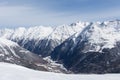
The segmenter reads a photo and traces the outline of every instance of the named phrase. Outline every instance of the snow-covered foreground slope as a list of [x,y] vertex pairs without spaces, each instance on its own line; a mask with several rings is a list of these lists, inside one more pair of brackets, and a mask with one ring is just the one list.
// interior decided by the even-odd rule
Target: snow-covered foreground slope
[[0,73],[1,71],[0,76],[0,80],[119,80],[120,78],[120,74],[114,74],[98,75],[84,75],[82,74],[83,75],[79,74],[80,75],[65,74],[54,73],[48,72],[37,71],[25,68],[25,67],[18,66],[13,64],[4,63],[0,63]]

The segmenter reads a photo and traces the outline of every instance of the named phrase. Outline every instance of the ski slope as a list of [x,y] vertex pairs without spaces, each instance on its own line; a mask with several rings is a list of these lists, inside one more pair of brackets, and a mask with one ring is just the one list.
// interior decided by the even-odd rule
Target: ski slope
[[1,61],[0,66],[0,80],[120,80],[120,74],[110,74],[100,75],[96,75],[90,74],[92,75],[78,74],[77,75],[71,74],[63,74],[57,73],[45,72],[32,70],[24,67],[13,64],[3,63]]

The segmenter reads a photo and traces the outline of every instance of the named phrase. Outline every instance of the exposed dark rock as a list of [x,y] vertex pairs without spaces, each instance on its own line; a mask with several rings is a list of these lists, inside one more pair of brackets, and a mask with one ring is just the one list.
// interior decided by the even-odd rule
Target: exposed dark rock
[[82,43],[77,44],[77,46],[73,48],[74,44],[72,40],[68,40],[66,43],[66,41],[62,44],[54,49],[54,51],[53,51],[51,56],[53,60],[59,61],[57,62],[59,63],[63,63],[65,67],[69,70],[74,72],[75,73],[119,73],[120,71],[120,44],[118,41],[114,48],[110,49],[103,49],[103,51],[101,52],[88,52],[84,53],[83,51],[86,47],[86,41],[80,42]]
[[[46,57],[51,55],[51,53],[54,49],[59,43],[59,41],[50,39],[51,40],[45,39],[41,40],[38,41],[38,42],[35,40],[29,40],[25,42],[23,41],[25,40],[21,40],[17,42],[19,45],[28,50],[34,53],[42,56],[42,57]],[[15,42],[17,41],[12,40]]]

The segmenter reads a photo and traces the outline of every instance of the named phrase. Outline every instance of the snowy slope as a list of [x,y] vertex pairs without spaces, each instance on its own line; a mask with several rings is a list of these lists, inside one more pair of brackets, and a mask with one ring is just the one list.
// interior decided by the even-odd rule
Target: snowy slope
[[64,64],[68,70],[71,70],[75,72],[76,73],[119,73],[120,69],[119,65],[120,65],[120,29],[120,21],[116,20],[117,21],[111,21],[100,23],[99,22],[91,23],[82,30],[82,31],[75,34],[67,39],[61,44],[54,49],[51,55],[52,59],[54,59],[54,60]]
[[[3,57],[9,60],[13,58],[14,60],[14,57],[19,58],[21,57],[22,59],[22,55],[27,56],[29,59],[31,57],[30,61],[32,61],[32,59],[35,60],[35,58],[37,62],[38,57],[34,57],[37,56],[27,50],[23,48],[22,48],[16,43],[6,39],[0,38],[0,52],[1,56],[0,57]],[[24,56],[23,60],[25,58]]]
[[[18,57],[20,57],[15,53],[14,48],[18,47],[18,44],[13,42],[9,40],[0,38],[0,55],[2,56],[6,56],[11,54],[11,52],[13,56]],[[8,58],[7,57],[7,59],[8,59]]]
[[68,38],[70,36],[77,32],[82,30],[82,29],[90,23],[86,22],[76,22],[78,23],[74,23],[70,25],[63,25],[55,27],[49,27],[39,26],[27,28],[21,27],[14,29],[4,29],[0,30],[0,37],[6,38],[10,39],[9,38],[12,40],[20,40],[24,38],[25,40],[30,39],[28,40],[35,39],[42,39],[46,38],[51,39],[55,39],[62,40],[60,39],[64,40]]
[[[83,30],[85,26],[89,25],[89,23],[87,22],[76,22],[78,23],[74,23],[70,25],[63,25],[56,27],[49,27],[39,26],[27,28],[21,27],[17,28],[12,30],[13,29],[6,29],[0,30],[0,37],[8,39],[18,43],[18,44],[26,49],[27,49],[37,54],[39,54],[43,56],[50,56],[50,54],[53,50],[54,48],[60,44],[65,40],[71,36],[72,35],[80,31],[82,31],[82,28]],[[47,49],[47,53],[46,51]]]
[[42,70],[46,70],[46,69],[42,68],[44,69],[42,69],[40,65],[38,68],[36,64],[42,65],[46,63],[47,63],[47,62],[37,55],[36,55],[25,49],[21,47],[16,43],[9,40],[8,40],[1,38],[0,39],[0,62],[6,62],[20,65],[28,67],[34,69]]
[[6,39],[0,38],[0,62],[7,62],[15,64],[24,66],[30,68],[38,70],[46,71],[55,72],[61,72],[66,73],[67,71],[61,67],[59,67],[63,65],[55,65],[51,64],[52,62],[51,63],[46,60],[42,60],[44,59],[39,56],[33,53],[32,53],[29,51],[21,47],[16,43]]
[[[110,72],[119,72],[120,57],[119,53],[120,53],[119,47],[120,49],[120,22],[119,20],[115,20],[115,21],[95,22],[80,22],[74,23],[70,25],[65,25],[54,27],[49,27],[39,26],[27,28],[21,27],[22,28],[12,29],[6,29],[0,30],[0,37],[8,39],[18,43],[20,46],[34,53],[43,56],[41,57],[45,57],[52,56],[53,59],[63,64],[70,70],[72,70],[79,73],[80,72],[87,73],[86,69],[91,70],[90,73],[100,73],[103,72],[103,73]],[[97,72],[96,70],[97,70],[99,71]],[[84,68],[83,66],[84,64]],[[91,68],[92,66],[92,70]]]
[[4,63],[0,63],[0,72],[3,72],[1,73],[0,74],[0,80],[97,80],[95,79],[100,80],[119,80],[120,76],[119,78],[120,74],[113,74],[97,75],[86,75],[82,74],[76,75],[69,74],[71,75],[67,74],[60,74],[48,72],[44,72],[31,70],[23,67],[11,64]]
[[[75,37],[81,37],[82,39],[82,41],[88,41],[88,43],[92,44],[92,48],[89,48],[88,51],[100,51],[104,48],[113,48],[116,44],[114,43],[120,41],[120,22],[119,20],[115,20],[115,21],[96,22],[92,23],[93,22],[80,22],[74,23],[70,25],[63,25],[55,27],[49,27],[39,26],[27,28],[22,27],[18,28],[11,30],[13,29],[6,29],[0,30],[0,37],[9,39],[10,40],[17,42],[19,45],[35,53],[43,55],[46,54],[46,56],[50,56],[49,55],[53,50],[55,47],[59,45],[67,39],[71,37],[71,36],[73,37],[74,37],[73,40],[77,45],[78,38]],[[76,34],[73,36],[72,35]],[[48,52],[45,51],[47,50]]]
[[89,42],[92,46],[93,47],[95,48],[91,49],[90,47],[88,51],[97,51],[95,52],[100,51],[105,48],[112,48],[117,44],[115,43],[120,41],[120,21],[112,21],[114,22],[110,22],[96,23],[91,23],[91,25],[87,27],[85,27],[87,28],[83,30],[81,34],[80,32],[79,38],[80,37],[83,39],[80,41],[88,41],[88,44]]
[[48,39],[56,39],[61,41],[62,42],[66,39],[70,37],[72,35],[83,30],[85,26],[86,28],[86,26],[90,24],[87,22],[76,22],[78,23],[74,23],[70,25],[62,25],[54,28],[53,32],[48,36]]
[[12,41],[12,39],[17,41],[18,40],[24,39],[23,38],[31,40],[29,39],[37,39],[41,38],[39,39],[44,38],[49,35],[52,31],[52,27],[47,27],[39,26],[35,26],[37,27],[33,27],[27,28],[21,27],[14,29],[5,29],[7,28],[0,30],[0,36],[3,38],[11,39]]
[[[4,29],[0,30],[0,37],[6,38],[14,41],[19,43],[22,46],[26,48],[25,46],[30,42],[32,41],[33,42],[33,46],[35,47],[41,44],[41,43],[46,45],[47,46],[51,43],[51,39],[53,43],[57,43],[51,47],[55,48],[55,47],[60,44],[71,36],[75,34],[76,32],[76,34],[81,36],[83,40],[87,40],[86,39],[92,44],[96,45],[101,44],[106,44],[102,47],[105,48],[107,47],[110,48],[114,47],[115,44],[114,43],[120,40],[120,35],[119,37],[120,31],[120,22],[119,20],[115,20],[115,21],[96,22],[92,23],[93,22],[80,22],[74,23],[70,25],[63,25],[56,27],[49,27],[39,26],[27,28],[22,27],[15,29]],[[97,50],[96,51],[100,50],[99,48],[101,47],[97,46]],[[44,43],[40,41],[45,40],[47,40]],[[78,34],[79,33],[81,34]]]
[[81,43],[79,42],[84,42],[85,40],[86,44],[87,47],[87,44],[90,45],[85,51],[86,53],[87,51],[91,52],[89,51],[93,52],[91,51],[96,52],[101,51],[105,48],[110,48],[110,49],[115,47],[117,42],[120,42],[120,21],[118,20],[114,21],[110,21],[102,22],[97,22],[91,23],[83,29],[72,36],[68,38],[68,40],[72,40],[74,43],[73,49],[77,44]]

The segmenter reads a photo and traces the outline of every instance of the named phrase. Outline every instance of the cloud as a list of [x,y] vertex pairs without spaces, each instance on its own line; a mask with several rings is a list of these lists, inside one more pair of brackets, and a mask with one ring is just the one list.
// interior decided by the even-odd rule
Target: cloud
[[93,21],[94,20],[95,22],[95,20],[99,21],[100,19],[100,21],[109,20],[120,19],[120,12],[119,7],[112,7],[108,9],[99,10],[99,11],[90,12],[87,14],[83,15],[83,16],[87,15],[88,16],[88,20]]
[[43,8],[39,8],[39,9],[35,7],[27,6],[15,6],[17,5],[13,6],[14,5],[10,6],[12,5],[7,6],[9,5],[4,5],[0,6],[0,21],[1,25],[0,26],[9,26],[7,27],[12,26],[27,26],[42,25],[59,25],[70,21],[65,19],[67,18],[69,19],[67,15],[69,14],[62,12],[56,12],[51,10],[47,10]]
[[[16,27],[21,26],[33,26],[38,25],[53,26],[58,25],[67,24],[81,20],[82,21],[91,21],[104,20],[109,19],[120,18],[120,12],[119,8],[120,8],[119,6],[111,7],[98,10],[89,10],[87,9],[83,10],[79,10],[79,8],[78,6],[78,10],[73,10],[72,8],[68,10],[64,11],[66,10],[58,10],[60,9],[56,10],[58,6],[55,6],[55,5],[51,7],[52,6],[48,5],[49,3],[50,2],[45,3],[44,1],[44,4],[40,3],[40,4],[36,6],[34,5],[30,5],[26,3],[23,4],[25,5],[19,4],[18,6],[18,3],[14,4],[10,4],[10,2],[4,2],[4,1],[0,3],[0,27],[3,26],[8,27],[12,26]],[[56,9],[52,8],[52,7],[56,7],[56,8]],[[82,1],[84,0],[80,0]],[[36,4],[35,2],[34,4]],[[61,7],[60,5],[59,7]],[[86,1],[87,3],[87,0]],[[51,3],[52,5],[52,2]]]
[[24,13],[25,12],[27,12],[27,10],[31,9],[27,7],[17,6],[3,6],[1,7],[0,8],[0,17],[11,16],[17,16]]

